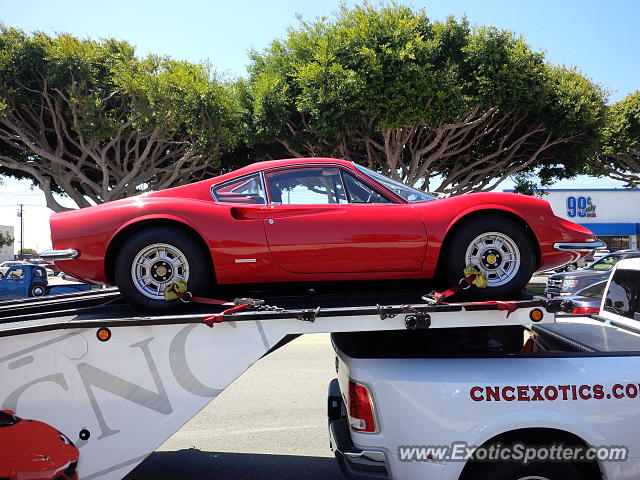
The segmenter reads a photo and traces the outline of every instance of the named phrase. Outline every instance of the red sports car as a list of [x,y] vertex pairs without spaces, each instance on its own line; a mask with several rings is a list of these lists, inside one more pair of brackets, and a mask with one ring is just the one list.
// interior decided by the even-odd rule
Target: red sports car
[[546,200],[508,193],[478,193],[438,199],[349,161],[327,158],[300,158],[256,163],[212,179],[79,210],[53,214],[50,222],[54,250],[42,254],[45,259],[56,259],[61,270],[82,280],[116,285],[131,303],[149,309],[164,309],[172,304],[164,300],[164,290],[173,282],[183,278],[194,295],[203,294],[214,285],[272,282],[439,278],[448,285],[457,283],[466,264],[477,264],[489,280],[483,296],[500,297],[521,291],[535,271],[552,269],[572,262],[589,251],[602,246],[586,228],[555,216]]
[[78,476],[76,469],[79,456],[79,451],[67,437],[46,423],[33,420],[25,420],[15,416],[13,411],[0,410],[0,478],[11,480],[77,480]]

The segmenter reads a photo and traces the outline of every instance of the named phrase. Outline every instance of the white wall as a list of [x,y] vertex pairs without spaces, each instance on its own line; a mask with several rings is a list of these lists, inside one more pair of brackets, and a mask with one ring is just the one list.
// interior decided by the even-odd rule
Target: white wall
[[[0,248],[0,262],[8,260],[14,260],[14,245],[4,247]],[[8,234],[15,238],[13,226],[4,226],[0,225],[0,231],[4,234]]]

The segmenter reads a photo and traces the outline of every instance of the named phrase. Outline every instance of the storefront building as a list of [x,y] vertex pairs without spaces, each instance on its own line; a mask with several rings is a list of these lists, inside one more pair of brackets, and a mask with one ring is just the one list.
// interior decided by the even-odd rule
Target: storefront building
[[629,249],[635,249],[639,247],[640,225],[640,189],[548,189],[541,191],[542,198],[548,201],[556,215],[584,226],[588,228],[612,250]]

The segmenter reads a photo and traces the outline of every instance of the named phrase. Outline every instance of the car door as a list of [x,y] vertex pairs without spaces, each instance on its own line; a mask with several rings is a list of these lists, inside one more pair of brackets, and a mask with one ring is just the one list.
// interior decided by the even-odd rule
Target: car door
[[0,298],[11,299],[26,296],[27,288],[26,289],[25,269],[18,265],[14,265],[9,268],[0,282]]
[[285,168],[264,173],[270,200],[265,217],[265,231],[269,249],[274,259],[280,267],[289,272],[298,273],[407,272],[421,270],[426,250],[426,230],[421,218],[411,205],[393,201],[345,170],[336,166],[306,166]]

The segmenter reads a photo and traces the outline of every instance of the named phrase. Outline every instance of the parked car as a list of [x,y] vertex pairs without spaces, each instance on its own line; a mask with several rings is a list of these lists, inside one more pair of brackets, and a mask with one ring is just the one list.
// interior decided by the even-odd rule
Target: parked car
[[593,260],[595,261],[599,260],[612,253],[610,250],[606,249],[599,249],[593,252]]
[[573,271],[586,266],[590,263],[594,261],[594,253],[593,251],[582,257],[574,262],[556,269],[553,271],[560,272]]
[[0,410],[0,469],[0,478],[12,480],[77,480],[78,476],[76,470],[79,455],[79,451],[68,437],[48,424],[35,420],[25,420],[18,417],[11,410]]
[[611,270],[616,263],[622,259],[640,257],[640,251],[636,250],[621,250],[607,255],[591,263],[581,270],[553,274],[548,277],[545,291],[546,297],[551,298],[561,295],[571,295],[588,286],[602,280],[606,280],[609,276]]
[[575,293],[565,298],[573,303],[574,307],[570,314],[573,315],[587,315],[596,314],[599,312],[606,285],[607,285],[607,278],[585,287]]
[[26,262],[19,260],[15,260],[13,261],[5,261],[1,263],[0,264],[0,274],[4,276],[4,274],[8,271],[11,266],[16,265],[20,265]]
[[507,193],[479,193],[439,199],[356,164],[342,160],[317,158],[260,162],[205,181],[73,211],[52,214],[50,222],[54,250],[41,254],[45,260],[56,259],[62,271],[89,282],[116,284],[129,302],[147,309],[167,309],[171,304],[164,299],[165,290],[174,282],[184,279],[193,295],[204,295],[212,285],[274,282],[433,278],[437,273],[447,287],[459,283],[465,265],[476,264],[488,278],[488,287],[476,293],[491,298],[510,296],[522,290],[534,271],[551,269],[576,261],[580,256],[602,245],[588,229],[554,215],[548,202],[539,198]]
[[0,275],[0,299],[9,299],[25,297],[39,297],[49,294],[49,289],[46,270],[43,267],[31,264],[19,263],[19,264],[10,266],[4,275]]

